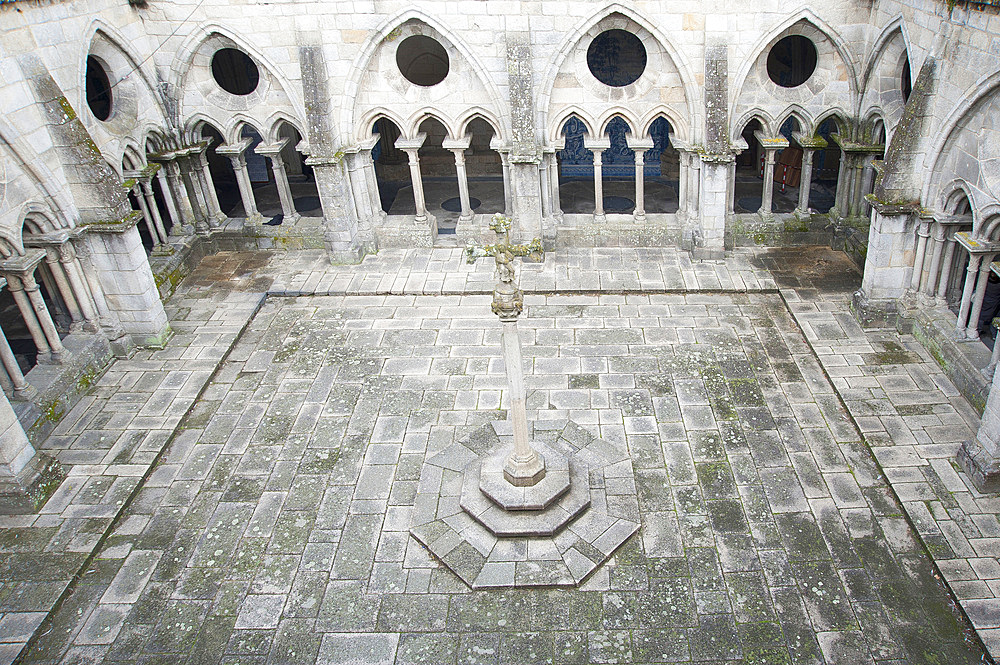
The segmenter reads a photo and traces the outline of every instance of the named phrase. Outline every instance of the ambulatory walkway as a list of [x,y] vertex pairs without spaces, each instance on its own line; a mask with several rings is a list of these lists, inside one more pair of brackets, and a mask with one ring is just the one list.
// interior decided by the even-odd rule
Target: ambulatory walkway
[[[578,588],[502,588],[472,591],[410,535],[415,499],[432,479],[442,501],[454,500],[452,471],[423,474],[426,461],[485,422],[505,418],[505,385],[496,319],[489,311],[493,261],[467,264],[461,250],[384,251],[356,266],[329,266],[322,252],[220,254],[205,259],[166,306],[176,334],[164,351],[144,351],[114,364],[41,447],[67,465],[70,475],[39,515],[0,518],[0,662],[381,663],[979,663],[986,648],[1000,653],[1000,500],[975,493],[952,461],[961,441],[973,435],[978,418],[915,339],[886,331],[864,332],[847,311],[860,277],[843,255],[820,247],[733,251],[725,262],[695,262],[677,249],[563,249],[519,270],[526,308],[520,322],[528,380],[528,417],[542,425],[570,420],[628,453],[633,474],[605,490],[608,509],[634,517],[642,528]],[[545,557],[545,543],[529,544],[531,558]]]

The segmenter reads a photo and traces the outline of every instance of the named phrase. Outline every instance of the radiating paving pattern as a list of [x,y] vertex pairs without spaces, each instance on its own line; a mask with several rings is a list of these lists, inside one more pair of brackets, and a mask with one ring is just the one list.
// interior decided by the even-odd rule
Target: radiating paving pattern
[[528,362],[530,418],[574,422],[628,451],[634,471],[634,508],[642,529],[577,590],[472,591],[407,533],[426,461],[487,421],[502,418],[504,377],[497,347],[499,331],[485,296],[335,296],[268,299],[182,423],[180,432],[73,595],[25,661],[93,658],[137,663],[151,657],[194,662],[457,663],[856,662],[980,662],[931,567],[807,343],[777,294],[528,296],[522,328]]

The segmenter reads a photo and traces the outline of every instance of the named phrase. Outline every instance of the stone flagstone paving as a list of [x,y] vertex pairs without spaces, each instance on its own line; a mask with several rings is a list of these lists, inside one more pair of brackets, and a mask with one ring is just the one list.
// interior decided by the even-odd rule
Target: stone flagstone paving
[[[471,590],[408,534],[425,462],[479,426],[504,417],[499,331],[485,295],[439,295],[428,272],[414,294],[375,294],[393,270],[456,261],[455,252],[410,252],[371,287],[348,280],[358,294],[263,298],[262,270],[233,254],[207,260],[231,279],[212,284],[211,269],[195,275],[170,305],[179,338],[166,349],[116,363],[46,446],[73,466],[71,480],[40,517],[4,518],[1,631],[11,659],[41,622],[21,662],[362,663],[979,663],[984,658],[921,543],[928,541],[949,582],[976,579],[991,593],[986,563],[996,522],[995,499],[972,495],[952,466],[937,429],[968,435],[969,410],[912,338],[860,331],[846,313],[845,289],[822,289],[822,275],[776,276],[782,292],[768,291],[768,253],[740,251],[726,264],[690,264],[683,253],[663,250],[664,266],[677,265],[681,284],[735,292],[686,292],[660,269],[660,292],[642,293],[619,273],[617,293],[528,294],[522,325],[531,417],[555,424],[569,419],[630,453],[634,502],[622,505],[643,527],[577,589]],[[634,257],[597,251],[552,256],[543,266],[525,268],[523,282],[544,285],[572,268],[602,275]],[[274,266],[321,267],[312,255],[274,257]],[[87,562],[59,608],[42,621],[78,567]],[[465,280],[488,286],[481,266]],[[138,490],[105,538],[117,508]],[[881,475],[855,421],[892,482]],[[860,416],[861,405],[877,405],[879,416]],[[276,275],[290,285],[297,270]],[[957,537],[974,525],[980,537]],[[360,275],[353,266],[330,274]],[[929,519],[913,519],[923,505]]]

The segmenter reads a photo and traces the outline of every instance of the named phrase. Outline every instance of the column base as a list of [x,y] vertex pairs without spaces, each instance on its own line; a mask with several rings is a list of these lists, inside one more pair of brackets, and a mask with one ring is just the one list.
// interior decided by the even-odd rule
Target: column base
[[1000,462],[986,451],[976,439],[964,441],[957,454],[957,460],[959,464],[969,477],[973,484],[979,492],[988,493],[1000,492]]
[[878,328],[896,328],[900,315],[899,306],[896,300],[870,300],[862,290],[858,290],[853,294],[850,308],[856,319],[862,327],[867,329]]
[[38,389],[29,383],[22,388],[13,390],[12,397],[14,400],[27,402],[33,400],[38,394]]
[[31,514],[37,512],[45,503],[66,476],[66,472],[58,462],[44,453],[36,453],[29,463],[15,477],[0,479],[0,514],[8,515]]
[[163,330],[157,333],[149,335],[133,335],[134,340],[136,345],[144,348],[157,349],[161,349],[165,348],[170,338],[173,336],[174,332],[168,323]]
[[775,221],[775,216],[773,212],[761,209],[756,212],[762,222],[771,222]]
[[605,214],[601,213],[602,214],[596,214],[595,212],[594,217],[594,222],[600,224],[606,223],[607,219]]
[[644,212],[640,213],[634,213],[633,216],[635,223],[642,224],[646,222],[646,216]]

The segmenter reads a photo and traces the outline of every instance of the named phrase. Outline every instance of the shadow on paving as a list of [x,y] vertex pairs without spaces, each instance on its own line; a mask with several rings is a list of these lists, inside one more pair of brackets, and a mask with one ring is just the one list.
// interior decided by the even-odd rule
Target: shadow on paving
[[779,288],[796,288],[804,299],[808,299],[810,295],[809,291],[814,290],[822,294],[839,293],[852,293],[861,287],[861,274],[851,259],[844,252],[832,251],[829,247],[819,246],[789,246],[785,247],[770,248],[757,252],[751,260],[752,265],[770,271]]

